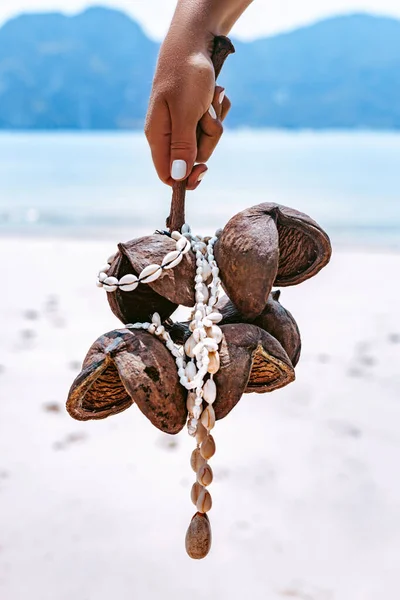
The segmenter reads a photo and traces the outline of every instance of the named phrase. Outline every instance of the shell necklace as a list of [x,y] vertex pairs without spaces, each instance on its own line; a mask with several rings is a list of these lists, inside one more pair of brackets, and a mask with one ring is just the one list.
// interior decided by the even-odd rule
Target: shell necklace
[[[190,326],[191,336],[186,340],[183,350],[177,347],[163,325],[159,313],[153,313],[152,322],[137,323],[125,325],[128,330],[145,330],[163,341],[175,360],[181,385],[188,391],[187,399],[188,419],[187,426],[189,435],[196,438],[197,445],[191,456],[191,466],[196,474],[196,482],[192,485],[191,498],[198,511],[193,517],[186,535],[186,550],[191,558],[200,559],[207,555],[211,547],[211,528],[207,514],[212,506],[212,498],[207,488],[213,480],[213,471],[207,460],[212,458],[216,450],[214,439],[211,432],[215,425],[215,413],[213,405],[217,397],[217,388],[213,377],[220,367],[220,361],[218,349],[223,337],[222,331],[218,325],[223,317],[216,308],[221,287],[219,269],[214,256],[214,245],[218,239],[219,231],[213,238],[203,238],[192,234],[189,225],[185,224],[182,228],[182,233],[175,231],[170,234],[176,242],[176,250],[167,254],[160,265],[156,264],[150,265],[143,269],[139,276],[128,274],[120,279],[106,276],[114,257],[113,255],[99,271],[97,285],[110,293],[118,289],[128,292],[134,291],[141,283],[149,283],[159,278],[164,270],[173,268],[180,263],[185,253],[192,249],[196,258],[196,273],[194,283],[196,304],[192,312]],[[203,411],[203,401],[207,405]]]

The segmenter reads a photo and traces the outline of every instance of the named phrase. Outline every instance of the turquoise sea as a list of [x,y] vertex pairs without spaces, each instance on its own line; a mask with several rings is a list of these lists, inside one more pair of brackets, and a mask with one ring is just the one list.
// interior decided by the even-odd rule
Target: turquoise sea
[[[282,203],[306,212],[322,224],[336,243],[381,246],[400,248],[400,134],[355,132],[242,132],[227,132],[209,163],[209,171],[198,190],[188,194],[187,219],[198,233],[207,234],[225,223],[233,214],[246,207],[266,201]],[[162,228],[169,210],[170,190],[157,180],[143,133],[82,134],[70,133],[17,134],[3,133],[0,137],[0,233],[21,235],[106,236],[119,232],[128,237]]]

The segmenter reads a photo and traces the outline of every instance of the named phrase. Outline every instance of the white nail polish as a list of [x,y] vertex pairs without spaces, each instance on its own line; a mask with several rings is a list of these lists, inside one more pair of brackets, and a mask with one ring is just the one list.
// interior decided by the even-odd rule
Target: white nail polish
[[207,171],[205,171],[201,173],[200,174],[197,181],[200,182],[204,177]]
[[215,110],[213,106],[214,105],[211,105],[208,111],[210,115],[214,120],[217,119],[217,115]]
[[185,161],[183,160],[174,160],[172,164],[171,173],[171,177],[175,180],[181,180],[181,179],[185,178],[187,171],[187,165]]
[[219,104],[222,104],[223,101],[225,96],[225,90],[222,90],[219,96]]

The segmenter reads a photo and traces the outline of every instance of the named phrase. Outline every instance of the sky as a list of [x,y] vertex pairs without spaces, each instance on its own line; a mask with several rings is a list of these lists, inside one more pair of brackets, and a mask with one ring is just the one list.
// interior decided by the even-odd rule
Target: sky
[[[400,18],[400,0],[322,0],[260,0],[255,0],[242,17],[232,32],[234,36],[244,39],[250,39],[286,30],[318,20],[331,15],[355,12],[366,12],[396,16]],[[114,0],[91,2],[83,0],[0,0],[0,23],[21,12],[35,12],[52,11],[56,10],[68,13],[78,12],[90,4],[101,4],[124,10],[137,19],[149,35],[156,39],[162,39],[167,28],[177,0]]]

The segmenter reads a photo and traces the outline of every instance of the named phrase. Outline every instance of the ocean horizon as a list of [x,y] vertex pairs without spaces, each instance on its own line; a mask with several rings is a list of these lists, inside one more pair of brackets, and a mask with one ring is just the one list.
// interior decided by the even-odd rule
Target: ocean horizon
[[[222,226],[238,211],[260,202],[277,202],[308,213],[328,231],[334,243],[355,246],[367,246],[400,249],[400,173],[397,162],[400,150],[400,132],[249,130],[244,129],[237,131],[227,131],[209,164],[209,171],[198,190],[187,194],[187,219],[196,231],[207,234]],[[159,181],[153,167],[147,143],[142,132],[1,132],[0,137],[0,231],[2,235],[25,236],[108,237],[116,235],[135,237],[164,227],[171,195],[170,189]]]

